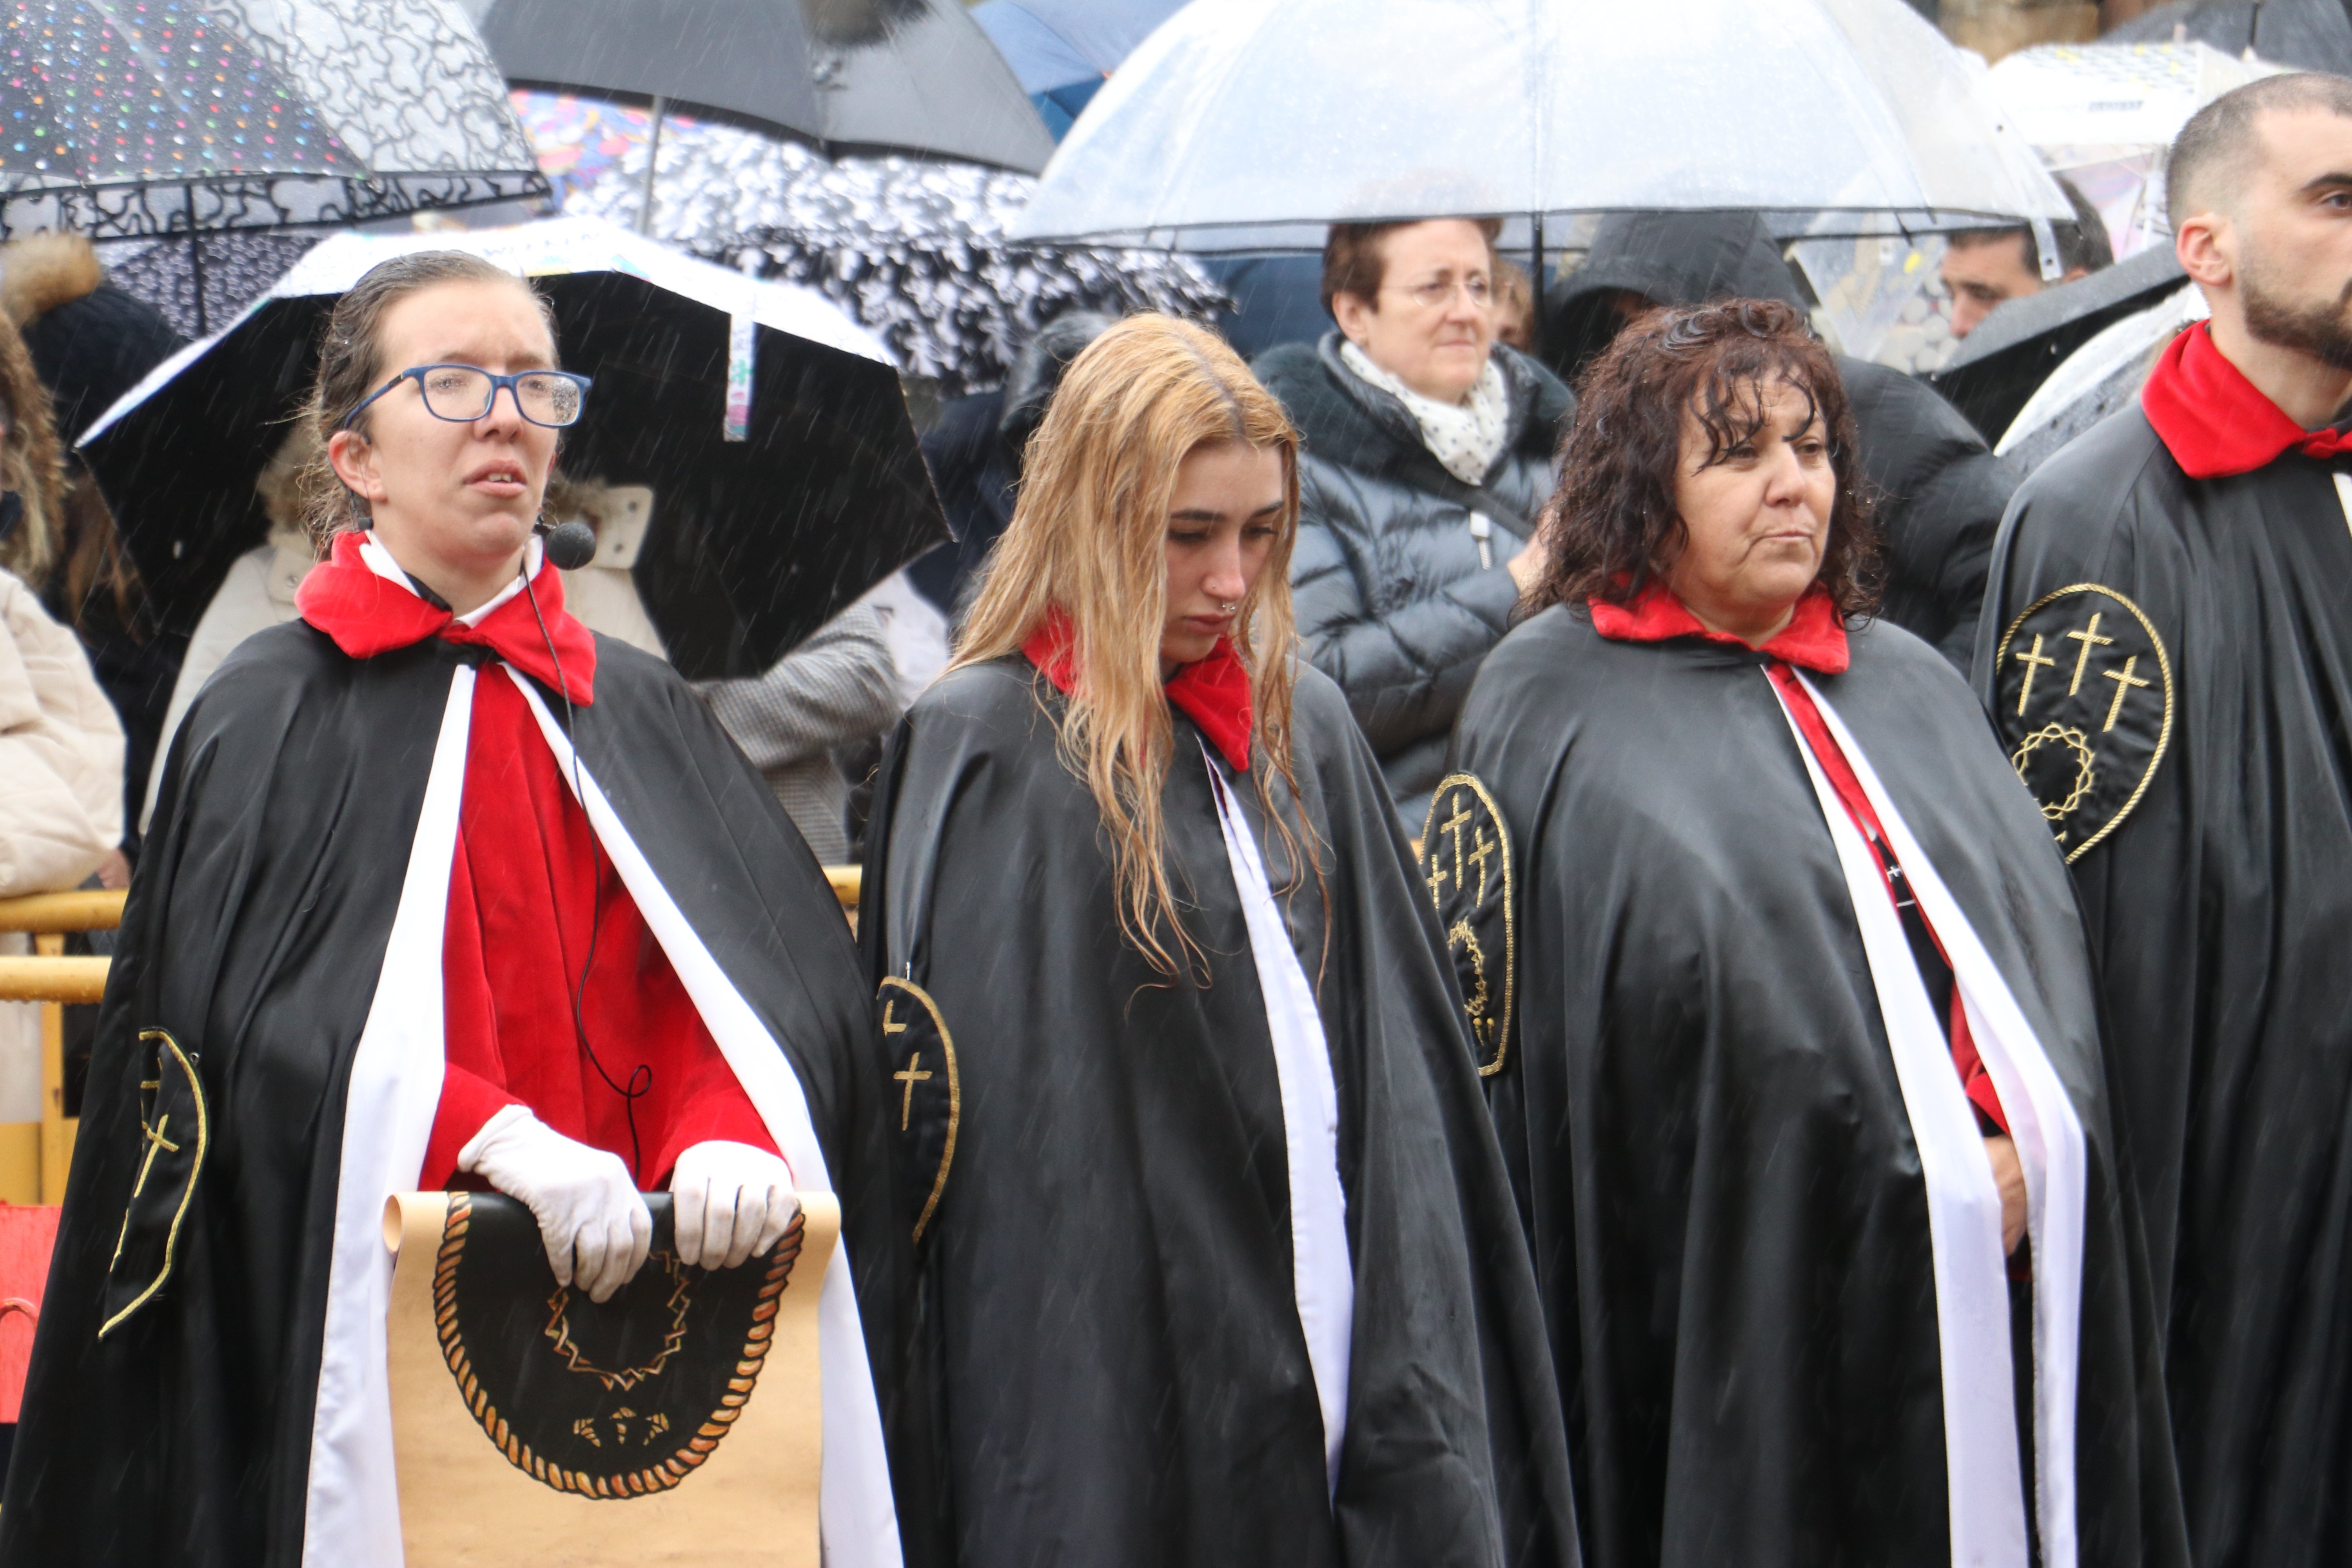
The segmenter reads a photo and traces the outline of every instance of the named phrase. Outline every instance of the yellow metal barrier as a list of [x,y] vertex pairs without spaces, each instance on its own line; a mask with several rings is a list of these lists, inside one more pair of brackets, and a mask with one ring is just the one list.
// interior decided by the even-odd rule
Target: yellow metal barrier
[[102,996],[110,961],[104,957],[51,955],[0,956],[0,1000],[59,1004],[96,1004]]
[[59,933],[116,929],[120,923],[126,894],[117,889],[40,894],[0,900],[0,932]]

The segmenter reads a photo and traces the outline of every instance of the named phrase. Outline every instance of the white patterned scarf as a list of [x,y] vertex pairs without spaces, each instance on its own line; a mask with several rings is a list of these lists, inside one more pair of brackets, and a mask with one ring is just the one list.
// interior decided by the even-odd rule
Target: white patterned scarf
[[1455,479],[1478,487],[1507,441],[1509,396],[1500,366],[1491,355],[1462,404],[1447,405],[1419,393],[1370,359],[1352,341],[1342,341],[1339,356],[1349,369],[1367,383],[1396,397],[1415,420],[1426,448]]

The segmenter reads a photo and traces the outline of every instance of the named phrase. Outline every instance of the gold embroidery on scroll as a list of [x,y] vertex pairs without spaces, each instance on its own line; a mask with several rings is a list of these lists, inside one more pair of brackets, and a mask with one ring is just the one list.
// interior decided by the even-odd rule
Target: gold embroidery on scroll
[[[656,1464],[610,1475],[590,1474],[552,1462],[531,1447],[500,1410],[473,1364],[460,1321],[457,1279],[471,1220],[471,1194],[451,1193],[433,1279],[434,1321],[444,1358],[472,1418],[511,1465],[551,1489],[602,1500],[637,1497],[675,1488],[710,1457],[751,1398],[773,1335],[778,1304],[802,1248],[806,1216],[798,1216],[767,1256],[750,1328],[740,1345],[730,1346],[736,1363],[715,1407],[705,1414],[693,1437]],[[596,1448],[648,1447],[672,1428],[667,1415],[639,1415],[632,1406],[621,1406],[600,1417],[577,1418],[569,1430]],[[634,1385],[658,1375],[686,1337],[675,1323],[655,1364],[615,1375],[585,1364],[551,1322],[548,1331],[574,1371],[597,1379],[607,1388]],[[687,1296],[683,1268],[667,1254],[647,1260],[667,1267],[679,1282],[670,1300],[682,1319]],[[561,1323],[570,1293],[560,1290],[551,1303]]]
[[1456,773],[1443,780],[1434,793],[1420,847],[1423,885],[1430,890],[1464,998],[1465,1016],[1478,1050],[1481,1077],[1493,1077],[1503,1069],[1507,1056],[1516,983],[1516,914],[1508,828],[1486,787],[1472,773]]
[[2168,747],[2177,699],[2168,653],[2151,619],[2129,598],[2099,584],[2070,584],[2039,599],[2009,624],[1995,652],[1993,709],[2015,770],[2032,793],[2070,864],[2107,837],[2137,806]]

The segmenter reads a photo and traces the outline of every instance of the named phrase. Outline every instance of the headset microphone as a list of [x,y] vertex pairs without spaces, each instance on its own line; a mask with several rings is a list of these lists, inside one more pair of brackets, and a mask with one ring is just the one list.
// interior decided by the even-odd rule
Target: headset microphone
[[544,555],[548,561],[561,570],[572,571],[585,567],[597,552],[597,540],[593,530],[583,521],[573,519],[551,528],[543,520],[534,526],[542,536]]

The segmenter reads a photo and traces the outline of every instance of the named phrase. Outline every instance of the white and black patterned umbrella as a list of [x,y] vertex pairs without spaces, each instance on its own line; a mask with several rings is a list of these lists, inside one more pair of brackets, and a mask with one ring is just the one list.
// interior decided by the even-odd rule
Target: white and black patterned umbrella
[[[1188,258],[1150,251],[1019,244],[1004,238],[1005,224],[1024,206],[1036,182],[1026,176],[970,164],[893,158],[827,160],[807,147],[725,125],[671,116],[662,126],[652,236],[740,270],[822,290],[882,340],[906,373],[936,378],[948,396],[1001,385],[1018,350],[1045,321],[1077,307],[1118,314],[1148,309],[1204,321],[1230,300]],[[635,226],[642,212],[650,128],[644,111],[592,99],[517,91],[517,107],[566,210]]]
[[194,340],[231,322],[247,305],[260,298],[303,255],[324,237],[315,230],[289,233],[235,231],[162,240],[128,240],[110,243],[100,250],[109,280],[156,307],[181,336]]
[[103,240],[223,230],[348,224],[416,211],[543,196],[548,189],[507,100],[504,81],[457,0],[13,0],[0,15],[0,233],[70,228]]

